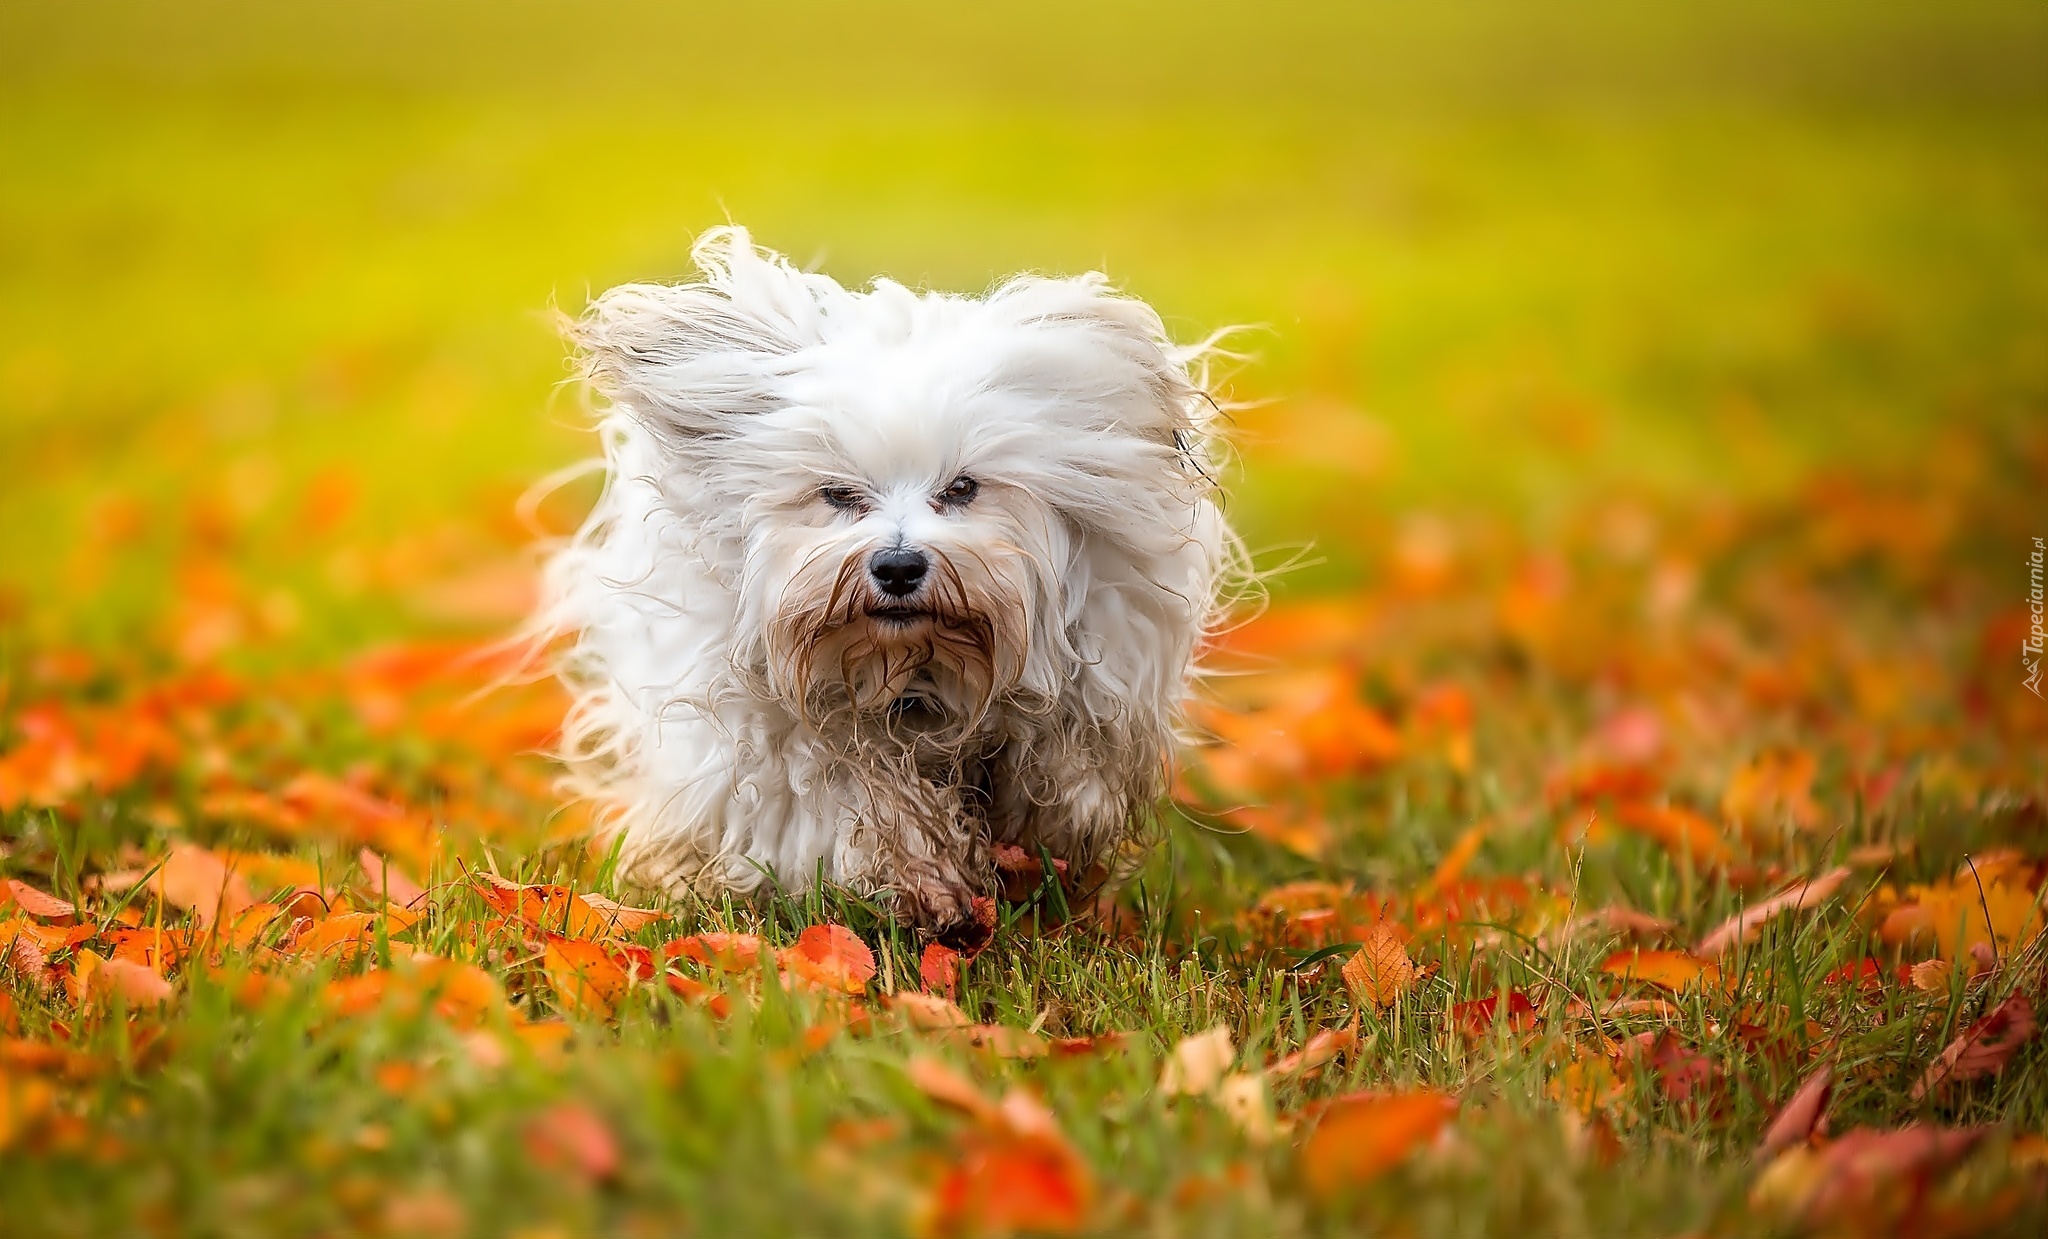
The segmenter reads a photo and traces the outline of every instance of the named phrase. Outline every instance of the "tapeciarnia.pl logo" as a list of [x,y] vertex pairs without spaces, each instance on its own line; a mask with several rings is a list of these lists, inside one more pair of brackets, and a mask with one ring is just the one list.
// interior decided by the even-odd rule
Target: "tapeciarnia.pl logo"
[[2048,634],[2044,634],[2044,610],[2048,610],[2048,604],[2044,604],[2044,554],[2048,554],[2043,537],[2034,537],[2030,560],[2030,582],[2029,603],[2031,615],[2031,628],[2023,643],[2023,666],[2026,672],[2024,686],[2040,699],[2042,692],[2044,643],[2048,643]]

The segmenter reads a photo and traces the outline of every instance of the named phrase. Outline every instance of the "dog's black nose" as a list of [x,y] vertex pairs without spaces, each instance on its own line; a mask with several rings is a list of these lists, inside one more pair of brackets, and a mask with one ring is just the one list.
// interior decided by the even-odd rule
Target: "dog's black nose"
[[915,592],[926,575],[929,566],[927,557],[920,551],[898,547],[877,552],[870,559],[870,572],[880,590],[893,597],[905,597]]

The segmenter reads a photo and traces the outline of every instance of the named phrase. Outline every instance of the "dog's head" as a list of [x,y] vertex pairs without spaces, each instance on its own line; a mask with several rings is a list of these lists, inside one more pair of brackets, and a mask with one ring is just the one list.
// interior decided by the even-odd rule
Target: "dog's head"
[[1201,350],[1172,346],[1150,308],[1113,292],[1102,277],[1012,279],[981,299],[917,292],[886,280],[855,292],[756,249],[741,229],[710,232],[696,246],[699,282],[618,287],[598,298],[574,329],[589,380],[660,445],[663,493],[707,539],[699,552],[738,596],[734,656],[758,686],[815,723],[910,720],[925,728],[970,731],[997,705],[1045,709],[1106,644],[1149,639],[1149,631],[1087,633],[1092,615],[1112,627],[1121,612],[1145,629],[1161,598],[1176,599],[1197,630],[1209,604],[1220,523],[1211,504],[1204,415],[1210,407],[1186,368]]

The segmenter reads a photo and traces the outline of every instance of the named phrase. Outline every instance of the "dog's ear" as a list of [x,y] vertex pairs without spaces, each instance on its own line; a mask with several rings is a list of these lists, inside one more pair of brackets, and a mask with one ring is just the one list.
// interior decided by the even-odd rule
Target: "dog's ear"
[[631,284],[613,288],[594,300],[567,332],[578,353],[580,377],[674,449],[706,437],[725,437],[735,432],[734,420],[775,407],[775,389],[817,312],[806,277],[775,256],[758,251],[740,228],[718,229],[698,242],[694,256],[705,278],[685,285]]

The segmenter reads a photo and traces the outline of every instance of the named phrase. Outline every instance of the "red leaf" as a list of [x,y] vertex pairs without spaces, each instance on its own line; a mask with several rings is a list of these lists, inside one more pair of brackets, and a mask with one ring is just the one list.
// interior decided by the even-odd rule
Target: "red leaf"
[[925,992],[942,996],[951,999],[956,997],[960,970],[963,961],[960,952],[948,946],[934,942],[925,947],[920,963],[920,983]]
[[1511,1031],[1521,1032],[1533,1027],[1536,1021],[1536,1007],[1520,989],[1507,991],[1505,1006],[1500,994],[1453,1005],[1450,1011],[1451,1023],[1468,1036],[1481,1037],[1488,1035],[1499,1021],[1504,1020]]

